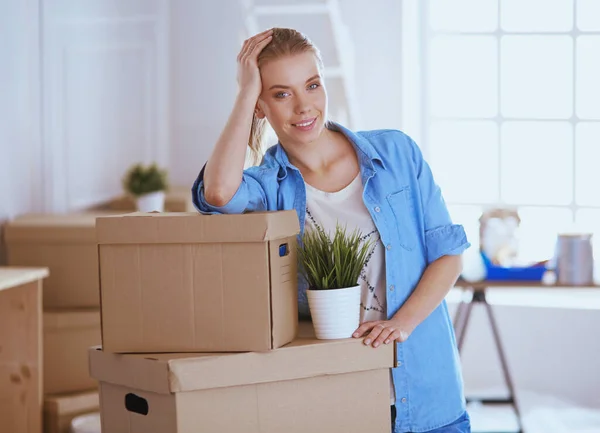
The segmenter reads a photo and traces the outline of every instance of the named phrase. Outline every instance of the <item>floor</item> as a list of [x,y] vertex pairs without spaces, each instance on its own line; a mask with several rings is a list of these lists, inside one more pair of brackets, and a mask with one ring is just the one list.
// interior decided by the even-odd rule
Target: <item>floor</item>
[[[595,409],[578,407],[570,403],[551,396],[547,396],[528,392],[521,392],[519,398],[523,425],[525,433],[600,433],[600,408]],[[473,433],[494,432],[517,432],[517,424],[514,412],[510,406],[483,406],[477,403],[470,403],[468,409],[471,417]]]

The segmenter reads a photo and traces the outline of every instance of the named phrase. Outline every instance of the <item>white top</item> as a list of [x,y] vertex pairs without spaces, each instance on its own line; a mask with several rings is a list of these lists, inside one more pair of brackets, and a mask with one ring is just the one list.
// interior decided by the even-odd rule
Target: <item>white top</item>
[[40,267],[32,267],[0,266],[0,290],[8,289],[26,284],[35,281],[40,280],[49,276],[49,272],[48,268]]
[[[325,192],[317,189],[305,183],[307,204],[305,230],[323,229],[331,237],[335,232],[337,221],[344,227],[345,224],[349,233],[358,228],[362,232],[364,240],[370,240],[374,245],[373,252],[368,258],[358,281],[361,287],[361,306],[360,323],[368,321],[387,320],[385,258],[385,251],[378,231],[364,203],[362,195],[363,189],[360,173],[351,183],[341,190],[336,192]],[[391,381],[391,403],[394,404],[395,398],[393,384]]]

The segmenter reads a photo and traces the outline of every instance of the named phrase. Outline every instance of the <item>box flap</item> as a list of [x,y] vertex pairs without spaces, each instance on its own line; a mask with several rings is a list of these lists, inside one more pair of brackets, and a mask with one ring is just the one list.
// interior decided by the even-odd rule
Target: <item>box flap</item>
[[189,243],[262,242],[289,236],[299,233],[299,224],[296,211],[284,211],[260,212],[230,215],[203,215],[196,212],[166,213],[132,213],[125,215],[97,218],[97,240],[99,244],[136,244]]
[[[89,357],[89,365],[90,377],[100,381],[116,384],[121,384],[129,386],[136,389],[165,394],[170,393],[169,384],[169,370],[167,354],[146,354],[124,355],[103,351],[99,345],[88,349]],[[181,356],[191,356],[188,354],[175,354],[174,357]]]
[[96,239],[95,230],[95,222],[97,217],[102,216],[115,215],[117,212],[90,212],[88,213],[66,214],[31,214],[20,216],[6,223],[4,229],[5,240],[7,244],[15,243],[95,243]]
[[98,348],[90,348],[90,375],[99,381],[126,386],[141,390],[160,393],[179,392],[271,382],[394,367],[394,345],[384,345],[376,349],[364,345],[361,339],[315,340],[311,322],[300,322],[299,327],[299,338],[287,346],[268,352],[254,352],[230,354],[116,354],[102,351]]
[[43,323],[45,331],[57,330],[73,328],[82,328],[99,327],[100,323],[100,309],[91,309],[89,310],[71,310],[67,311],[57,310],[47,310],[44,312]]
[[60,415],[77,414],[90,411],[99,410],[99,395],[98,391],[89,391],[89,392],[55,395],[44,395],[44,412]]

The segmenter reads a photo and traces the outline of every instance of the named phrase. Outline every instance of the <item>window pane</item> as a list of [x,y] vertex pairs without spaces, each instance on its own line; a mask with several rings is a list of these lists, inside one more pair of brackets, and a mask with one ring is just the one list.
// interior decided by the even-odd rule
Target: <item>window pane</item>
[[502,38],[501,47],[501,87],[502,91],[501,102],[502,114],[506,117],[561,118],[569,118],[573,111],[572,103],[573,83],[573,60],[572,39],[568,36],[508,36]]
[[479,253],[479,219],[482,213],[482,207],[476,206],[465,206],[453,205],[455,206],[447,206],[454,224],[462,224],[466,232],[467,240],[471,243],[471,247],[467,249],[463,255],[463,268],[461,274],[464,278],[478,280],[476,279],[485,278],[485,267]]
[[507,203],[524,204],[567,205],[572,202],[573,169],[572,164],[573,158],[572,125],[567,122],[507,122],[502,125],[501,140],[502,166],[501,177],[502,197]]
[[585,31],[600,31],[600,1],[596,0],[577,0],[577,25],[580,30]]
[[498,0],[430,0],[429,5],[429,9],[430,23],[433,30],[442,31],[481,32],[491,32],[497,30],[498,14]]
[[479,219],[482,214],[482,207],[478,206],[452,205],[448,205],[448,209],[454,224],[460,224],[464,226],[468,241],[472,244],[472,248],[479,249]]
[[519,241],[519,256],[524,259],[530,261],[540,261],[549,259],[553,256],[555,247],[557,234],[572,228],[573,216],[571,210],[563,208],[541,207],[534,208],[530,207],[520,207],[518,211],[521,219]]
[[497,43],[495,37],[479,36],[441,36],[433,39],[431,44],[430,59],[430,97],[431,111],[434,116],[469,117],[492,117],[496,115],[498,110],[497,91],[498,82],[497,73]]
[[501,5],[501,25],[503,30],[521,32],[566,31],[570,31],[573,26],[573,13],[574,9],[573,0],[502,0]]
[[600,57],[600,36],[582,36],[577,39],[577,77],[576,86],[577,84],[576,103],[577,115],[582,118],[587,118],[600,119],[600,64],[598,60]]
[[600,160],[600,122],[595,123],[587,122],[578,124],[576,128],[576,200],[578,205],[600,206],[600,192],[598,188],[600,185],[600,171],[597,164]]
[[498,127],[496,123],[491,121],[470,121],[468,122],[435,122],[430,128],[430,161],[435,178],[442,188],[444,197],[448,202],[471,203],[489,203],[498,201],[498,186],[499,182],[498,169]]
[[581,232],[589,232],[593,233],[593,247],[595,260],[600,260],[600,209],[579,209],[576,214],[576,229]]

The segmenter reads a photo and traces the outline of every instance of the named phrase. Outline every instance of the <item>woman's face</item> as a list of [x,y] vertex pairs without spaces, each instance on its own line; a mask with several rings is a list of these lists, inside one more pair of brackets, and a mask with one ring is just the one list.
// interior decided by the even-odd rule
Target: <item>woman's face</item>
[[257,115],[261,118],[265,116],[276,133],[280,142],[286,145],[302,145],[314,142],[320,135],[324,128],[325,120],[327,116],[327,95],[321,76],[317,58],[311,51],[270,60],[261,66],[262,91],[258,103]]

